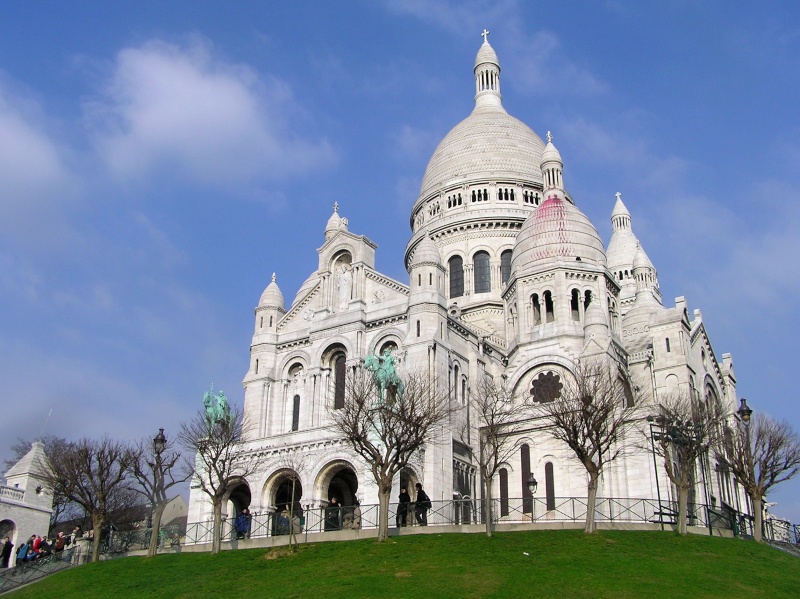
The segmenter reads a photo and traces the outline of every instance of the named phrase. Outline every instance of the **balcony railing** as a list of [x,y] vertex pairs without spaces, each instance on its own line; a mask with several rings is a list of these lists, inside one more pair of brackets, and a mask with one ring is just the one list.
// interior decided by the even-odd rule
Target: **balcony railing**
[[14,487],[4,485],[0,485],[0,498],[5,498],[10,499],[16,501],[22,501],[24,497],[24,490]]

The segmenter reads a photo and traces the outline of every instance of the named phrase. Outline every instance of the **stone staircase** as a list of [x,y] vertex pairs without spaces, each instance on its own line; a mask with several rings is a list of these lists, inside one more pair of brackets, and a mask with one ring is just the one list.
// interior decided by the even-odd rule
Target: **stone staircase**
[[0,595],[26,585],[35,582],[55,573],[70,568],[74,566],[74,547],[61,552],[7,569],[0,570]]

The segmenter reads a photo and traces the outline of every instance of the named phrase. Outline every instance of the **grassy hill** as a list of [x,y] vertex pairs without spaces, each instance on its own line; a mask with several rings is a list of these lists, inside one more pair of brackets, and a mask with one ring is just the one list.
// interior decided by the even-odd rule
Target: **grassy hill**
[[533,531],[496,534],[492,539],[476,534],[411,535],[394,538],[381,545],[372,540],[305,545],[292,555],[283,548],[228,551],[216,556],[189,553],[162,555],[152,558],[124,558],[72,569],[10,594],[14,599],[50,597],[69,598],[147,597],[186,598],[221,597],[341,598],[420,599],[496,597],[668,597],[672,599],[682,597],[800,597],[800,559],[749,541],[695,536],[681,537],[672,533],[607,531],[588,536],[579,531]]

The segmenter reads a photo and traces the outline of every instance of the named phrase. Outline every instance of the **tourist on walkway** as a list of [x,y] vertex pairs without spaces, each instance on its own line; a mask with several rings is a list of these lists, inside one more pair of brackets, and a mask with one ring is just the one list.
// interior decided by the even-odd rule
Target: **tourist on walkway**
[[400,488],[399,501],[397,506],[396,525],[398,528],[407,526],[407,520],[408,510],[411,499],[405,487]]
[[326,515],[325,520],[325,530],[328,531],[341,529],[341,504],[337,501],[336,497],[331,497],[329,504],[325,512]]
[[237,539],[250,538],[251,522],[252,518],[250,514],[249,509],[244,507],[234,521],[234,525],[237,535]]
[[10,539],[7,535],[3,540],[2,550],[0,550],[0,568],[8,568],[11,554],[13,547],[13,543],[11,543]]
[[427,526],[427,511],[433,507],[430,499],[423,489],[421,483],[416,483],[415,517],[418,525],[423,526]]

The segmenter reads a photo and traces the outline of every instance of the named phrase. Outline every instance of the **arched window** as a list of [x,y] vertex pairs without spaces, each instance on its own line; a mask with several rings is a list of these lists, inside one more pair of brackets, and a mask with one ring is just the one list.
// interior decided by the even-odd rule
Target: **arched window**
[[299,428],[300,404],[300,395],[296,394],[293,399],[293,407],[292,426],[291,430],[296,432]]
[[454,368],[453,384],[454,392],[454,398],[457,403],[459,396],[459,369],[458,365],[455,365]]
[[523,504],[523,513],[531,513],[533,506],[533,497],[528,487],[527,483],[530,477],[530,448],[528,444],[523,444],[520,449],[521,469],[521,481]]
[[573,289],[571,293],[570,307],[571,311],[571,316],[573,321],[580,321],[579,303],[580,305],[580,295],[578,289]]
[[475,293],[485,293],[491,290],[490,258],[488,252],[480,251],[475,254],[473,258],[474,282],[474,289]]
[[590,290],[586,290],[584,293],[584,311],[587,309],[591,302],[592,298],[592,294]]
[[499,471],[500,501],[500,515],[501,517],[509,515],[508,479],[508,470],[502,467]]
[[340,353],[334,359],[334,383],[335,387],[334,396],[334,409],[340,409],[344,407],[345,388],[346,368],[346,358],[344,354]]
[[552,297],[551,291],[544,291],[545,315],[545,322],[549,323],[554,321],[554,303]]
[[549,511],[555,510],[555,499],[554,478],[553,465],[550,461],[545,464],[545,480],[546,502],[546,509]]
[[507,283],[510,277],[511,272],[512,250],[506,250],[501,253],[501,281],[503,284]]
[[464,290],[464,278],[463,261],[460,256],[453,256],[448,261],[450,277],[450,298],[460,297],[463,296]]
[[533,294],[532,298],[533,320],[533,325],[536,326],[541,324],[541,307],[539,298],[538,294]]

